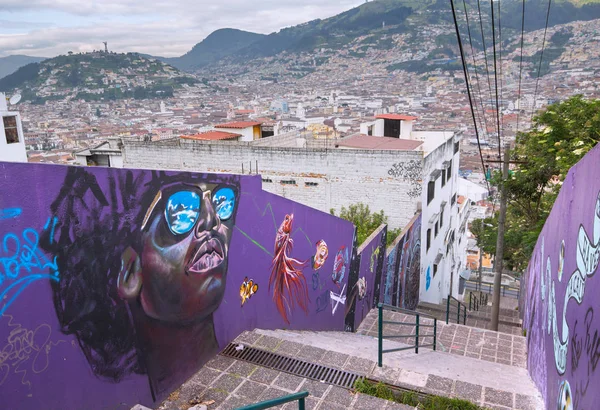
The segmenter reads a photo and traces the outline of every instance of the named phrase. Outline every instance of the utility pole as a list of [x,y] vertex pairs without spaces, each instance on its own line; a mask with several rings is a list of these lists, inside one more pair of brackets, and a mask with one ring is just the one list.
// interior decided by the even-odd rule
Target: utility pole
[[507,207],[507,201],[506,182],[508,178],[510,161],[509,154],[510,149],[508,143],[505,148],[503,167],[500,206],[500,212],[498,224],[497,249],[496,248],[495,267],[494,287],[491,324],[491,330],[498,331],[498,327],[500,306],[500,295],[501,281],[503,269],[504,238]]

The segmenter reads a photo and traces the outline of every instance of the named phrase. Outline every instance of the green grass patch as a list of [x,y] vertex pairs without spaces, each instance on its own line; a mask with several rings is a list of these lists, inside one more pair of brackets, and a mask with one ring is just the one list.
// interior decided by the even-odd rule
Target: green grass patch
[[483,410],[483,408],[465,400],[454,398],[449,398],[441,396],[421,396],[414,392],[406,392],[396,393],[384,384],[380,382],[373,383],[361,378],[356,381],[354,387],[357,392],[403,404],[425,410]]

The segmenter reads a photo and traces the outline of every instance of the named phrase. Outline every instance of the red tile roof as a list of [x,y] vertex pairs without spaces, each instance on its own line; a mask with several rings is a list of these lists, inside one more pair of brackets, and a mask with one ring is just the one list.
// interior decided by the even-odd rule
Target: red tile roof
[[202,140],[222,140],[235,139],[241,136],[241,134],[238,134],[220,131],[213,131],[215,130],[206,132],[192,135],[186,135],[179,137],[183,139]]
[[233,122],[221,124],[216,125],[215,128],[229,128],[240,129],[261,125],[261,122],[251,121],[240,121],[236,122]]
[[382,137],[370,136],[361,134],[344,139],[336,144],[341,147],[360,149],[383,150],[394,150],[411,151],[417,148],[424,143],[421,141],[402,139],[390,137]]
[[406,115],[396,114],[382,114],[375,117],[378,119],[398,120],[411,121],[416,120],[419,118],[418,117]]

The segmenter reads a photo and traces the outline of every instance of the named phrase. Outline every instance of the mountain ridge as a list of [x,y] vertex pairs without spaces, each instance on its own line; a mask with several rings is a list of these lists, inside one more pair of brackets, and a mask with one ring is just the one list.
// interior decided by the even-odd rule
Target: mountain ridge
[[41,57],[36,57],[24,55],[10,55],[5,57],[0,57],[0,79],[1,79],[13,73],[23,66],[32,63],[37,62],[41,62],[47,58]]

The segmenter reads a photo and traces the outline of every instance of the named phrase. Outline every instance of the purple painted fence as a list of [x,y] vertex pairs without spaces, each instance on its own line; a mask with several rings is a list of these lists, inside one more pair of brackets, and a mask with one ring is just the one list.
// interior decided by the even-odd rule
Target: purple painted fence
[[570,170],[539,238],[525,276],[527,294],[524,299],[524,327],[527,331],[528,351],[528,368],[532,378],[540,390],[548,409],[598,409],[598,387],[600,383],[600,304],[600,278],[597,273],[600,255],[600,146],[597,146]]
[[386,255],[386,259],[387,263],[382,280],[381,291],[381,299],[384,303],[403,308],[413,310],[417,307],[419,300],[421,245],[420,241],[421,223],[421,214],[417,214],[403,230],[401,236],[395,240],[387,250]]
[[[258,328],[282,328],[343,331],[355,318],[346,314],[345,304],[354,250],[354,226],[350,223],[261,190],[261,177],[0,163],[0,353],[0,407],[8,409],[77,409],[130,408],[135,402],[151,406],[179,385],[243,330]],[[336,260],[336,251],[346,249],[348,256]]]

